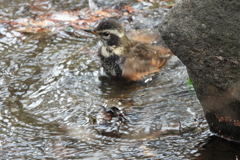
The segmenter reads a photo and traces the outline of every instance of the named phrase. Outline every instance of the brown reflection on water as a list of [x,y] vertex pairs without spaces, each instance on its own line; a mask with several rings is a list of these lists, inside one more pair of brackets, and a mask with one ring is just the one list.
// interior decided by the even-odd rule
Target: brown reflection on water
[[212,136],[208,138],[206,143],[202,144],[198,152],[198,154],[200,154],[198,158],[200,159],[209,160],[214,160],[239,159],[240,155],[240,142],[237,142],[229,141],[220,137],[214,136]]

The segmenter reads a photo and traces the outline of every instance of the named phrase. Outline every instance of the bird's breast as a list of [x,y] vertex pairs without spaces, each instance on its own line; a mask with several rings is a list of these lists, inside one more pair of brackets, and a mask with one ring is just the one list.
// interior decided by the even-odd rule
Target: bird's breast
[[101,59],[102,66],[104,69],[104,70],[108,75],[113,76],[121,77],[122,71],[122,67],[124,62],[124,58],[120,56],[115,55],[111,55],[107,57],[106,57],[102,55],[100,55],[100,59]]

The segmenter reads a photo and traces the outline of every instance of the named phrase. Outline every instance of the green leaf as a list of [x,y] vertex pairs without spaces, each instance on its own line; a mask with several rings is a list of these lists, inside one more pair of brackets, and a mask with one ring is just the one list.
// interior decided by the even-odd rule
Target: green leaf
[[195,93],[195,91],[191,80],[190,79],[189,77],[187,83],[189,91],[193,93]]

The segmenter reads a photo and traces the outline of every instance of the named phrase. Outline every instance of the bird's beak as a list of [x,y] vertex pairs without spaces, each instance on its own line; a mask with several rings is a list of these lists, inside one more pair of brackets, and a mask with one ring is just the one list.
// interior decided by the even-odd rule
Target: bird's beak
[[95,30],[91,29],[86,29],[88,30],[83,30],[83,31],[94,34],[95,35],[99,35]]

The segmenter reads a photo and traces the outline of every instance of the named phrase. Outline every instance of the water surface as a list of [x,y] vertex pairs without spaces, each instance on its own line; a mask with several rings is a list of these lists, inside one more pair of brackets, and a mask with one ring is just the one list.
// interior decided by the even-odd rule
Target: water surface
[[[193,159],[210,157],[213,152],[211,146],[212,142],[219,143],[226,146],[229,151],[227,157],[238,156],[239,147],[233,143],[215,137],[211,138],[207,123],[203,116],[202,108],[193,91],[189,90],[187,83],[188,77],[186,69],[177,57],[172,57],[162,71],[151,76],[139,82],[125,83],[107,78],[102,70],[98,56],[97,51],[101,44],[96,37],[80,32],[77,36],[64,29],[55,32],[39,33],[22,33],[10,28],[7,23],[1,23],[0,28],[0,85],[0,107],[1,111],[0,120],[1,127],[0,131],[1,159],[148,159]],[[29,17],[36,15],[57,13],[66,10],[73,10],[77,8],[83,8],[88,6],[88,1],[42,1],[21,1],[1,2],[0,19],[5,20],[10,20]],[[131,22],[123,18],[119,20],[125,23],[125,28],[129,31],[136,29],[144,29],[150,32],[156,29],[159,21],[169,9],[158,9],[159,5],[148,2],[122,1],[136,9],[145,9],[140,13],[133,15]],[[97,117],[104,106],[105,108],[116,107],[122,110],[131,121],[126,124],[117,123],[111,126],[94,125],[91,121],[92,117]],[[106,5],[105,2],[99,1],[99,6]]]

